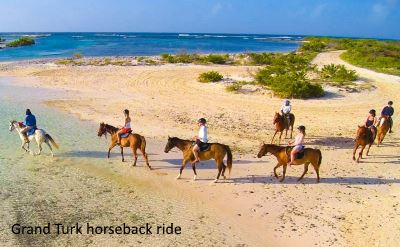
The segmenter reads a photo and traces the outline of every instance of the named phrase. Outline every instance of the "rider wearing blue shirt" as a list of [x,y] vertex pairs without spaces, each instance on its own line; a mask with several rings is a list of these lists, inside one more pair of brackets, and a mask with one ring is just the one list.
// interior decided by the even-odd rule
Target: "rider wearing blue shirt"
[[30,109],[27,109],[26,112],[25,122],[25,126],[21,131],[21,132],[24,136],[26,142],[29,142],[28,135],[27,137],[27,132],[28,132],[32,129],[36,129],[36,120],[35,116],[31,113]]

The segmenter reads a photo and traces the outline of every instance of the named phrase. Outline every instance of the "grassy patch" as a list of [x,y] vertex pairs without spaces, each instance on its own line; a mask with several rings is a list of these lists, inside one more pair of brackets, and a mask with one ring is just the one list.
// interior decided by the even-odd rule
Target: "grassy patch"
[[211,54],[207,55],[189,54],[183,53],[181,54],[174,55],[168,54],[162,54],[160,59],[164,62],[169,63],[187,63],[206,64],[226,64],[232,61],[228,54],[223,55],[219,54]]
[[200,74],[197,81],[205,83],[208,82],[217,82],[222,80],[223,79],[223,75],[216,71],[208,71],[210,72],[205,72]]
[[226,88],[225,86],[225,91],[230,92],[235,92],[235,93],[239,91],[242,87],[242,84],[240,83],[234,83],[230,85],[229,84]]
[[27,46],[35,44],[35,43],[34,39],[33,39],[29,37],[22,37],[18,39],[10,42],[5,45],[8,47],[12,47]]
[[[400,41],[381,40],[363,39],[337,38],[319,37],[311,37],[306,39],[307,42],[299,49],[305,51],[317,51],[319,52],[329,50],[346,50],[341,56],[341,58],[350,63],[358,66],[368,68],[380,72],[397,75],[400,75]],[[324,48],[320,49],[323,46],[315,45],[317,44],[323,44]],[[312,44],[314,45],[307,45]]]

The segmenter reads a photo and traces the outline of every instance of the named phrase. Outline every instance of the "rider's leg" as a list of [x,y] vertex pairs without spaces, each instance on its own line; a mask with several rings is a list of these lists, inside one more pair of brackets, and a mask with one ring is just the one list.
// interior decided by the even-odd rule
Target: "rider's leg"
[[198,145],[196,144],[195,144],[192,150],[195,157],[195,161],[193,162],[197,162],[201,161],[199,159],[199,151],[200,149]]
[[121,134],[122,130],[118,130],[120,131],[117,131],[117,145],[121,145],[121,136],[122,132]]
[[289,166],[292,165],[295,159],[295,155],[297,154],[298,150],[298,146],[295,146],[292,150],[290,156],[290,161],[288,163]]
[[24,139],[26,143],[29,143],[29,139],[28,138],[27,133],[30,129],[32,127],[27,126],[25,127],[21,130],[21,132],[23,135]]

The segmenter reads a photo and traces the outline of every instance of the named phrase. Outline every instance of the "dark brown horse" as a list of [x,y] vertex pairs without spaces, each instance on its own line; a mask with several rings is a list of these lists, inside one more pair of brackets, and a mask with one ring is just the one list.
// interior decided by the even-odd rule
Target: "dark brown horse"
[[[279,163],[274,167],[274,174],[277,179],[278,177],[276,170],[278,167],[283,166],[283,175],[279,182],[284,182],[286,172],[287,164],[290,159],[290,153],[293,147],[290,146],[286,147],[279,146],[271,144],[263,144],[257,156],[259,158],[269,153],[270,153],[276,157]],[[302,158],[294,160],[293,165],[299,165],[304,164],[304,172],[298,180],[299,182],[304,176],[307,173],[309,164],[312,164],[317,175],[317,182],[321,181],[320,180],[319,171],[322,159],[322,155],[320,149],[304,148],[304,155]]]
[[277,112],[276,111],[273,121],[273,123],[275,127],[275,132],[273,137],[271,141],[271,145],[272,144],[277,133],[280,132],[278,144],[279,146],[281,139],[282,135],[284,130],[286,130],[285,134],[285,138],[287,138],[287,133],[290,127],[291,131],[290,136],[290,138],[292,138],[294,122],[295,122],[295,118],[294,114],[290,113],[289,114],[289,120],[290,120],[288,124],[286,124],[285,116],[282,115]]
[[364,126],[358,126],[356,140],[355,138],[355,143],[353,151],[353,160],[356,160],[355,155],[356,152],[359,146],[361,146],[361,151],[360,149],[359,155],[357,159],[357,163],[359,162],[362,157],[364,149],[368,145],[367,151],[366,154],[368,156],[370,148],[374,142],[376,135],[377,131],[375,126],[370,127],[375,129],[374,134],[371,130],[371,129]]
[[390,128],[390,125],[389,120],[386,116],[382,116],[380,119],[379,124],[377,128],[378,143],[378,147],[381,144],[385,137],[387,133]]
[[[127,137],[123,138],[121,138],[121,147],[120,145],[121,151],[122,161],[124,162],[123,146],[124,147],[130,147],[134,156],[134,162],[133,166],[136,166],[138,156],[137,153],[137,149],[140,149],[143,156],[146,162],[146,164],[151,170],[151,166],[149,164],[148,158],[147,154],[145,150],[146,146],[146,141],[144,137],[138,134],[130,133]],[[109,158],[110,156],[110,152],[117,144],[117,134],[118,128],[115,127],[104,123],[100,123],[100,126],[98,132],[98,136],[100,137],[103,135],[107,135],[108,132],[111,136],[111,144],[110,144],[107,157]]]
[[[232,165],[232,154],[229,146],[223,144],[215,143],[210,143],[210,146],[208,150],[200,152],[199,155],[200,160],[207,160],[214,159],[216,163],[218,169],[218,173],[216,178],[213,182],[217,182],[222,172],[222,175],[225,180],[225,170],[227,166],[230,176]],[[192,149],[195,142],[188,140],[183,140],[176,137],[168,137],[168,141],[165,147],[165,153],[168,153],[172,148],[176,147],[182,151],[183,155],[183,159],[179,174],[176,179],[182,178],[181,177],[182,172],[186,165],[190,160],[194,173],[194,181],[197,176],[195,158]],[[223,160],[226,154],[227,156],[227,165],[226,167]]]

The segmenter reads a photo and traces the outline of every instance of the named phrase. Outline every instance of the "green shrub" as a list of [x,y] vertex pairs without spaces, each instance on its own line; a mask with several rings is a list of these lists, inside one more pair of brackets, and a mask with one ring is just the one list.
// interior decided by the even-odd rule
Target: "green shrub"
[[310,40],[305,40],[301,47],[300,48],[301,51],[312,52],[319,52],[323,51],[326,47],[327,45],[322,40],[318,39],[308,39]]
[[344,65],[340,65],[331,64],[327,65],[326,65],[322,68],[320,73],[322,78],[325,80],[329,80],[335,82],[340,82],[338,83],[353,81],[357,79],[357,74],[354,70],[350,70],[346,69]]
[[273,60],[279,55],[277,55],[273,53],[250,53],[248,55],[250,59],[250,64],[257,65],[268,65],[272,64]]
[[210,54],[204,58],[204,62],[205,61],[209,63],[216,64],[225,64],[227,63],[229,59],[229,55],[228,54],[224,55],[214,54]]
[[10,42],[5,46],[9,47],[12,47],[27,46],[35,44],[35,43],[34,39],[33,39],[29,37],[20,37],[19,39]]
[[221,81],[223,78],[223,76],[219,73],[215,71],[208,71],[210,72],[205,72],[200,74],[198,78],[199,81],[202,82],[214,82]]
[[234,83],[230,85],[226,87],[225,86],[225,91],[230,92],[236,92],[241,89],[242,86],[241,83]]

